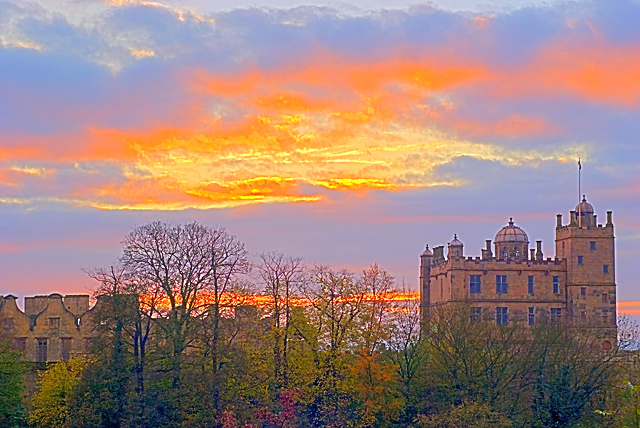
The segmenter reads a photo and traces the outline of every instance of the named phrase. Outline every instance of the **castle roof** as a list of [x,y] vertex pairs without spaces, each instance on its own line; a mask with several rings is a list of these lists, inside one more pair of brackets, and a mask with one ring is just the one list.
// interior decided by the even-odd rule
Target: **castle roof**
[[493,241],[497,243],[510,242],[529,242],[526,232],[519,227],[514,225],[513,219],[511,217],[508,225],[502,228],[496,235]]
[[463,243],[457,238],[457,234],[454,234],[454,239],[448,244],[450,248],[451,247],[462,247],[463,245]]
[[430,250],[428,245],[427,244],[425,249],[421,254],[421,256],[433,256],[433,254],[431,250]]
[[578,211],[582,215],[590,214],[594,214],[594,209],[592,205],[586,201],[586,195],[583,195],[583,199],[577,206],[576,204],[575,212],[578,213]]

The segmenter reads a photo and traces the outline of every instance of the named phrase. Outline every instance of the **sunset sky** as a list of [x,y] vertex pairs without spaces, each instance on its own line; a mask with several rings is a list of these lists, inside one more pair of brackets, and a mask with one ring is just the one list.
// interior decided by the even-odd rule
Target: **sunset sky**
[[640,2],[631,0],[563,2],[441,0],[436,2],[364,0],[345,2],[276,0],[0,0],[0,294],[88,293],[94,285],[81,269],[114,264],[120,253],[120,240],[135,226],[155,219],[223,226],[244,242],[251,253],[272,250],[303,257],[305,261],[360,270],[375,261],[412,289],[417,289],[418,256],[425,246],[445,245],[456,233],[473,257],[511,217],[534,241],[542,238],[545,257],[554,257],[555,214],[568,214],[578,201],[578,156],[582,159],[582,189],[604,223],[606,210],[612,210],[616,233],[618,299],[629,312],[640,311],[640,215]]

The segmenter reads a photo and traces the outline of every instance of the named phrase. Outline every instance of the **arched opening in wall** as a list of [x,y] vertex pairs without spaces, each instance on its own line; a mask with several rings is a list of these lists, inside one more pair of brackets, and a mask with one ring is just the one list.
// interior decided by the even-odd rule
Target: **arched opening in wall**
[[603,351],[607,351],[611,350],[612,346],[611,342],[607,340],[602,343],[602,349]]

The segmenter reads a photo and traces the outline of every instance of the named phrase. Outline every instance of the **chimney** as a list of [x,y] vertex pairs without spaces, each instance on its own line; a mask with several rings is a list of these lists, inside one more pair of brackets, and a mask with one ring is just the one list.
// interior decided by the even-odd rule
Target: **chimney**
[[543,255],[541,245],[542,247],[542,242],[541,240],[537,240],[536,243],[536,252],[535,256],[536,260],[541,261],[543,260]]
[[485,260],[490,260],[493,256],[491,249],[491,240],[486,240],[486,248],[482,250],[482,259]]
[[531,250],[530,248],[530,260],[535,260],[535,252],[536,250],[532,248]]
[[577,225],[576,220],[576,212],[577,211],[574,210],[570,211],[570,226],[575,226]]
[[561,228],[562,226],[562,214],[557,214],[557,229]]
[[607,211],[607,221],[606,226],[613,226],[612,219],[612,211]]

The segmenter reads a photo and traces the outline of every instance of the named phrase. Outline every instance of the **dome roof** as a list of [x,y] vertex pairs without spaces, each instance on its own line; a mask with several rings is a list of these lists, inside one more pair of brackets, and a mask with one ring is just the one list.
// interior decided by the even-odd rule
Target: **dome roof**
[[586,201],[586,197],[587,196],[583,195],[583,200],[576,206],[575,211],[576,213],[580,212],[582,214],[594,214],[594,209],[592,205]]
[[426,247],[424,251],[422,252],[420,256],[432,256],[433,254],[431,250],[430,250],[428,245],[426,245]]
[[448,247],[457,246],[463,247],[463,243],[457,238],[457,234],[454,234],[454,238],[448,245],[450,246]]
[[493,241],[497,243],[506,242],[529,242],[527,234],[519,227],[514,225],[513,219],[511,218],[507,226],[503,227],[496,235]]

